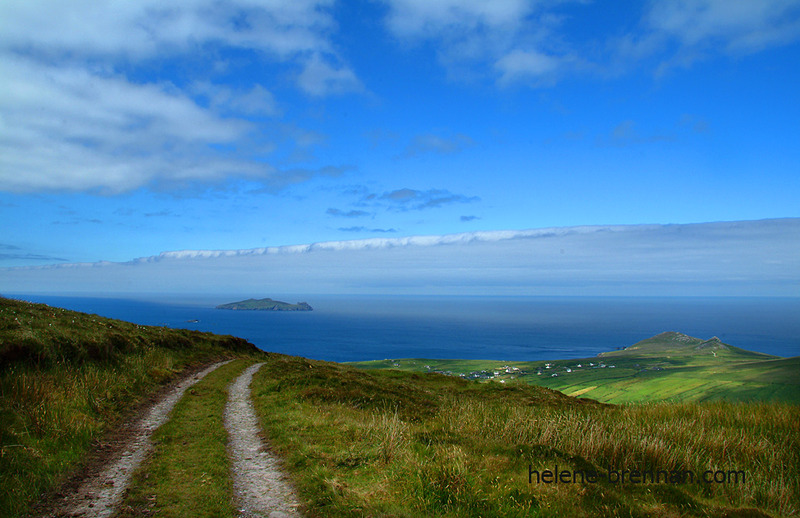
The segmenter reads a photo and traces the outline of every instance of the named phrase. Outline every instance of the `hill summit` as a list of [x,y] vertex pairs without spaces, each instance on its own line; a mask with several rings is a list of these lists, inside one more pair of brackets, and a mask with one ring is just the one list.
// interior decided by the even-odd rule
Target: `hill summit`
[[659,334],[653,337],[646,339],[626,348],[626,350],[631,350],[649,347],[665,347],[671,345],[680,348],[691,348],[695,350],[708,349],[726,349],[732,347],[722,342],[718,337],[714,336],[709,339],[705,340],[686,335],[682,333],[673,331],[667,331]]
[[601,353],[599,356],[610,357],[630,356],[665,357],[672,355],[688,356],[701,355],[711,355],[716,356],[719,352],[724,355],[745,356],[762,359],[776,358],[770,355],[746,350],[725,343],[716,336],[706,339],[696,338],[676,331],[668,331],[640,341],[619,351]]

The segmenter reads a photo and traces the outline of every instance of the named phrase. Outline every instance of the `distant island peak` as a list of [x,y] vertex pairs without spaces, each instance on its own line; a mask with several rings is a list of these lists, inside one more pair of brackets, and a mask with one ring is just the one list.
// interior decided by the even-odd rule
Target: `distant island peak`
[[281,311],[313,311],[313,309],[307,302],[300,302],[293,304],[274,300],[270,298],[256,299],[251,298],[246,300],[218,305],[217,304],[216,309],[237,310]]

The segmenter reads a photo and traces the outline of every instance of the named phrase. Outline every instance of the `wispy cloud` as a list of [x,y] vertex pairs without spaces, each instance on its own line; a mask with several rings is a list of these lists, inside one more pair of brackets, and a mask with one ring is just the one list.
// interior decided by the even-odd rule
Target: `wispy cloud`
[[687,0],[680,2],[653,2],[645,17],[645,21],[651,32],[650,37],[669,38],[679,42],[682,53],[694,53],[721,52],[736,54],[757,52],[767,47],[789,43],[800,38],[800,4],[794,1],[778,0],[763,0],[758,2],[719,0]]
[[324,177],[331,178],[337,178],[354,168],[350,166],[325,166],[318,168],[294,168],[282,170],[267,182],[263,188],[252,190],[251,193],[275,193],[295,184],[306,182],[314,178],[320,178]]
[[321,96],[354,92],[360,92],[364,90],[362,83],[351,69],[343,65],[333,63],[329,60],[324,59],[319,53],[314,53],[306,62],[302,71],[297,77],[297,83],[304,91],[314,96]]
[[208,81],[200,81],[192,86],[191,92],[198,100],[203,99],[216,112],[226,115],[248,115],[275,116],[279,114],[279,109],[274,95],[260,84],[256,84],[250,88],[239,90],[222,85],[214,84]]
[[703,118],[690,114],[683,114],[680,119],[679,124],[680,126],[689,128],[695,133],[708,133],[710,130],[710,125],[708,121]]
[[612,129],[609,134],[600,136],[596,139],[596,143],[601,146],[619,146],[621,147],[642,144],[660,142],[670,142],[675,140],[675,136],[667,133],[660,133],[646,135],[641,133],[636,122],[629,119],[621,122]]
[[424,210],[459,203],[474,203],[480,201],[480,197],[453,193],[445,189],[435,189],[421,190],[409,188],[401,188],[381,193],[373,192],[365,186],[358,186],[347,190],[344,194],[358,196],[358,200],[353,203],[357,206],[371,208],[373,212],[368,212],[360,210],[343,211],[339,209],[328,209],[327,214],[337,216],[351,215],[354,217],[358,216],[373,215],[375,211],[383,210],[403,212],[407,211]]
[[383,129],[374,129],[364,133],[364,136],[369,140],[371,149],[377,148],[380,144],[397,141],[399,139],[399,135],[395,132]]
[[433,134],[425,134],[415,136],[406,148],[402,156],[405,157],[412,157],[427,153],[452,154],[463,150],[474,145],[474,141],[469,136],[462,134],[458,134],[451,137],[445,137]]
[[577,61],[571,54],[571,49],[565,47],[556,33],[563,17],[547,9],[553,5],[516,0],[490,2],[445,0],[431,2],[411,0],[386,0],[389,7],[386,23],[389,29],[398,37],[406,41],[434,40],[438,43],[440,60],[454,77],[471,79],[472,75],[489,76],[503,86],[514,82],[549,83],[565,69],[570,68],[564,64]]
[[394,233],[398,231],[393,228],[386,229],[380,228],[369,228],[362,226],[354,226],[350,227],[339,227],[338,230],[346,232],[358,232],[381,233]]
[[425,0],[386,0],[389,7],[387,22],[391,30],[396,34],[407,37],[420,36],[432,37],[442,35],[442,31],[449,31],[454,38],[457,34],[484,27],[493,29],[518,26],[532,10],[532,3],[521,0],[497,1],[493,2],[452,0],[429,1]]
[[21,252],[0,252],[0,261],[11,260],[38,261],[55,262],[53,261],[64,262],[69,260],[61,257],[49,255],[31,253]]
[[368,212],[361,210],[354,210],[344,211],[340,209],[334,208],[327,208],[326,214],[337,217],[354,218],[369,216],[372,214]]
[[794,1],[768,0],[757,2],[718,0],[684,0],[679,2],[652,2],[648,4],[637,27],[620,37],[609,39],[610,60],[621,63],[623,69],[630,69],[645,58],[655,57],[659,61],[654,74],[661,75],[674,68],[686,68],[711,57],[722,55],[732,56],[755,53],[768,48],[788,44],[800,40],[800,4]]
[[168,209],[158,211],[154,212],[147,212],[143,213],[143,216],[148,218],[153,217],[179,217],[173,211]]
[[535,50],[527,50],[515,49],[498,59],[494,65],[499,74],[498,84],[505,86],[518,82],[525,82],[535,85],[549,85],[555,82],[559,74],[568,66],[569,60],[562,57],[557,57]]
[[454,194],[446,190],[438,189],[431,189],[426,191],[405,188],[383,193],[376,199],[387,202],[392,209],[404,211],[411,210],[424,210],[454,203],[470,203],[479,201],[481,199],[476,196],[467,196],[459,194]]
[[757,52],[766,48],[792,43],[800,39],[800,5],[790,0],[767,0],[756,2],[721,0],[684,0],[676,2],[649,2],[626,6],[639,21],[625,27],[624,32],[612,31],[596,40],[581,44],[566,35],[570,20],[594,15],[588,12],[594,6],[581,0],[561,2],[529,2],[518,0],[488,2],[449,0],[428,1],[410,0],[384,0],[388,6],[386,25],[395,36],[406,42],[434,41],[439,49],[439,59],[453,77],[471,80],[474,76],[490,78],[500,86],[523,84],[534,87],[551,86],[564,77],[576,74],[619,74],[641,66],[642,59],[656,57],[661,63],[654,72],[659,74],[674,66],[690,66],[695,62],[720,53],[732,55]]
[[8,292],[68,291],[109,292],[157,292],[167,288],[176,293],[244,292],[255,283],[271,287],[274,291],[319,293],[558,294],[585,295],[796,295],[800,280],[800,219],[792,219],[676,225],[595,226],[389,238],[384,237],[242,250],[192,250],[169,252],[125,263],[100,263],[0,269],[0,282]]
[[69,260],[67,259],[50,255],[35,253],[23,250],[21,247],[15,245],[0,243],[0,262],[13,260],[38,261],[55,262],[53,261],[65,262]]
[[53,225],[76,225],[84,223],[101,224],[105,223],[101,220],[96,218],[71,218],[67,220],[59,220],[50,222]]

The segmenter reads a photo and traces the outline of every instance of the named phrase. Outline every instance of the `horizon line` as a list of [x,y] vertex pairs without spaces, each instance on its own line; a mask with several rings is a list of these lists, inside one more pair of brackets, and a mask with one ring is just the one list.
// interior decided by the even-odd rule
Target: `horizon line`
[[728,220],[688,223],[651,223],[580,225],[533,228],[514,230],[487,230],[440,234],[414,235],[402,237],[378,237],[344,240],[321,241],[304,244],[282,245],[236,249],[190,249],[163,251],[154,255],[138,257],[125,261],[114,261],[102,260],[91,262],[71,262],[42,265],[33,265],[0,267],[0,270],[33,270],[142,264],[158,262],[165,260],[198,259],[206,259],[224,257],[303,254],[317,251],[370,250],[417,246],[424,247],[455,244],[466,244],[478,242],[494,242],[525,238],[540,238],[564,236],[574,234],[586,234],[602,231],[618,231],[697,226],[786,221],[791,220],[800,220],[799,216],[748,220]]

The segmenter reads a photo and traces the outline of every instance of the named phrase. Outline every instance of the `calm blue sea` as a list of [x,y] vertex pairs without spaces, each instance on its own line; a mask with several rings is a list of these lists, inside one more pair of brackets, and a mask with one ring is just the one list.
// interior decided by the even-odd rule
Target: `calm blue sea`
[[243,337],[265,350],[323,360],[348,361],[393,358],[442,358],[524,360],[580,358],[626,346],[664,331],[677,331],[700,338],[718,337],[726,343],[751,350],[782,356],[800,356],[800,299],[774,298],[684,298],[470,297],[409,297],[320,296],[307,300],[314,308],[314,312],[268,312],[215,310],[214,305],[244,298],[239,297],[169,302],[141,300],[30,295],[10,295],[17,298],[138,323],[200,330]]

